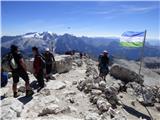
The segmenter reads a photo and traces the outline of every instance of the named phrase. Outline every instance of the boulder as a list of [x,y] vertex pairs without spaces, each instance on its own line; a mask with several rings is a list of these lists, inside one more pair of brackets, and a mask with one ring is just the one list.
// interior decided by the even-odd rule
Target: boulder
[[119,79],[126,83],[130,82],[134,82],[134,81],[138,83],[143,84],[143,80],[144,81],[136,72],[132,71],[129,69],[120,65],[116,64],[115,64],[111,67],[110,72],[110,74],[117,79]]
[[77,88],[81,91],[85,88],[86,82],[85,84],[85,80],[82,80],[78,83]]
[[105,90],[105,95],[109,103],[113,105],[111,106],[116,106],[118,102],[118,96],[117,98],[118,90],[115,88],[117,87],[111,86],[109,88],[108,86]]
[[93,89],[92,88],[91,94],[94,95],[101,95],[102,93],[102,91],[101,90]]
[[77,81],[73,81],[72,84],[73,85],[77,85]]
[[135,95],[136,96],[141,96],[142,94],[142,90],[145,88],[139,84],[135,82],[130,82],[126,84],[126,89],[127,93],[133,96]]
[[51,95],[51,91],[49,89],[45,88],[43,89],[39,92],[39,93],[44,96],[48,96]]
[[98,72],[97,71],[94,67],[90,66],[87,66],[86,72],[86,76],[94,76],[92,75],[97,76],[98,76]]
[[99,99],[99,96],[95,95],[92,95],[90,98],[90,102],[93,102],[91,103],[96,104],[98,99]]
[[98,84],[102,81],[104,81],[101,77],[97,76],[95,77],[93,77],[93,81],[94,83],[98,83]]
[[76,59],[72,62],[76,63],[77,66],[80,67],[84,64],[83,63],[81,59]]
[[7,107],[1,107],[1,120],[7,120],[16,119],[17,117],[17,113],[13,110]]
[[155,107],[160,113],[160,103],[155,103]]
[[144,105],[154,105],[155,101],[155,96],[151,88],[147,87],[143,87],[142,92],[141,90],[142,94],[137,97],[138,101]]
[[56,64],[56,69],[57,73],[62,73],[67,72],[72,69],[72,60],[71,56],[67,55],[58,55],[60,56],[55,56]]
[[160,87],[157,93],[157,98],[159,103],[160,103]]
[[50,114],[58,114],[60,111],[60,107],[56,104],[51,104],[49,105],[44,107],[40,113],[39,112],[38,116],[44,116]]
[[106,87],[105,92],[106,98],[108,99],[113,96],[116,96],[118,94],[118,90],[113,86],[109,86],[111,87]]
[[103,92],[105,90],[106,86],[106,82],[102,80],[102,81],[99,82],[99,87]]
[[[56,56],[55,57],[55,64],[57,65],[53,66],[55,65],[52,66],[54,71],[52,72],[56,71],[58,73],[62,73],[67,72],[72,69],[72,60],[71,56],[67,55],[58,55]],[[33,61],[34,59],[33,58],[29,60],[25,60],[25,62],[27,66],[27,71],[31,72],[32,74],[33,72]]]
[[65,88],[66,86],[66,84],[64,82],[55,80],[56,81],[50,81],[50,83],[49,85],[48,83],[46,88],[55,90],[59,90]]
[[111,104],[105,99],[100,97],[97,101],[97,108],[102,112],[108,111],[109,107],[111,107]]
[[88,114],[86,115],[84,120],[98,120],[99,118],[99,114],[91,112],[88,112],[90,113],[86,113]]
[[3,100],[2,103],[1,109],[2,111],[1,118],[2,120],[5,119],[3,120],[10,119],[16,119],[16,117],[20,117],[21,115],[22,110],[24,109],[24,105],[19,101],[16,99],[11,98],[7,98]]

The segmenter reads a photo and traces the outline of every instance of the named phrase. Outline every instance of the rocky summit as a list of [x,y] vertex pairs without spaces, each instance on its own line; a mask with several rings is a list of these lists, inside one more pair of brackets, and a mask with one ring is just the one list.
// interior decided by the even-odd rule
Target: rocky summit
[[120,60],[111,66],[110,67],[110,72],[107,76],[105,81],[99,77],[98,72],[97,62],[93,61],[93,60],[86,57],[80,59],[78,55],[68,56],[63,55],[59,55],[55,57],[56,61],[56,73],[52,74],[52,78],[49,82],[45,82],[46,86],[38,92],[36,91],[37,84],[36,80],[32,73],[31,64],[32,66],[32,60],[26,60],[31,86],[34,91],[34,95],[31,97],[25,97],[24,88],[24,81],[20,79],[20,81],[18,84],[18,90],[21,95],[17,98],[13,98],[12,91],[12,78],[10,78],[8,83],[6,87],[1,88],[1,119],[4,120],[66,120],[154,120],[160,120],[160,85],[158,81],[160,81],[160,75],[146,68],[142,68],[142,76],[139,76],[137,72],[138,68],[138,63],[131,61]]

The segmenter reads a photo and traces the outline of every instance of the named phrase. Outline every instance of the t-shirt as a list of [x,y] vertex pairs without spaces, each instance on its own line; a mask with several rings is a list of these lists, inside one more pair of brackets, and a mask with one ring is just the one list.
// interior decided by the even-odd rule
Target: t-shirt
[[24,70],[24,69],[20,63],[20,61],[23,57],[21,53],[19,51],[18,53],[14,53],[12,54],[15,61],[17,65],[17,69],[20,70]]

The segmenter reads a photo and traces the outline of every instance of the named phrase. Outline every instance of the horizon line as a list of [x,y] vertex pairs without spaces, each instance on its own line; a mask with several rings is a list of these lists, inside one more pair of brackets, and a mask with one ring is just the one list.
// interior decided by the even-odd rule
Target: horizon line
[[[28,33],[39,33],[48,32],[58,35],[63,35],[67,34],[78,37],[83,37],[96,38],[119,38],[122,36],[120,35],[121,36],[117,35],[113,36],[115,35],[108,36],[98,35],[93,36],[89,35],[80,35],[76,34],[78,35],[71,33],[67,33],[67,32],[60,34],[55,32],[49,31],[40,31],[42,32],[30,31],[32,32],[28,32],[16,34],[5,34],[1,33],[1,38],[5,36],[20,36],[24,35]],[[160,38],[158,38],[146,37],[150,40],[160,40]]]

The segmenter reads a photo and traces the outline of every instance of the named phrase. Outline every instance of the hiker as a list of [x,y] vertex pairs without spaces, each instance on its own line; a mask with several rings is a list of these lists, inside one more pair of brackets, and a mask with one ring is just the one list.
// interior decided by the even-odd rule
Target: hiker
[[101,53],[98,58],[98,65],[99,75],[100,77],[100,67],[101,59],[103,55],[103,53]]
[[109,70],[108,66],[109,64],[109,60],[108,53],[105,49],[105,51],[103,51],[103,55],[100,55],[99,58],[99,69],[100,73],[99,76],[101,77],[105,80],[107,73],[108,75]]
[[9,63],[10,69],[12,73],[13,81],[13,85],[12,87],[13,91],[13,95],[15,98],[19,96],[17,92],[17,84],[19,81],[19,77],[20,77],[25,81],[26,95],[26,96],[30,96],[33,95],[33,92],[30,87],[29,81],[29,77],[27,73],[26,65],[25,63],[22,55],[19,51],[17,46],[13,45],[11,45],[11,50]]
[[44,55],[44,57],[46,65],[46,77],[47,83],[51,77],[50,76],[50,75],[52,71],[52,65],[53,63],[55,67],[55,60],[54,56],[49,50],[49,48],[46,48]]
[[83,55],[81,51],[79,54],[80,55],[80,59],[82,59]]
[[44,63],[45,64],[43,59],[42,56],[41,54],[40,56],[40,54],[37,47],[32,47],[32,50],[34,58],[33,67],[34,75],[36,78],[38,82],[38,85],[39,87],[37,91],[41,90],[44,86],[44,72],[43,70],[45,67]]

